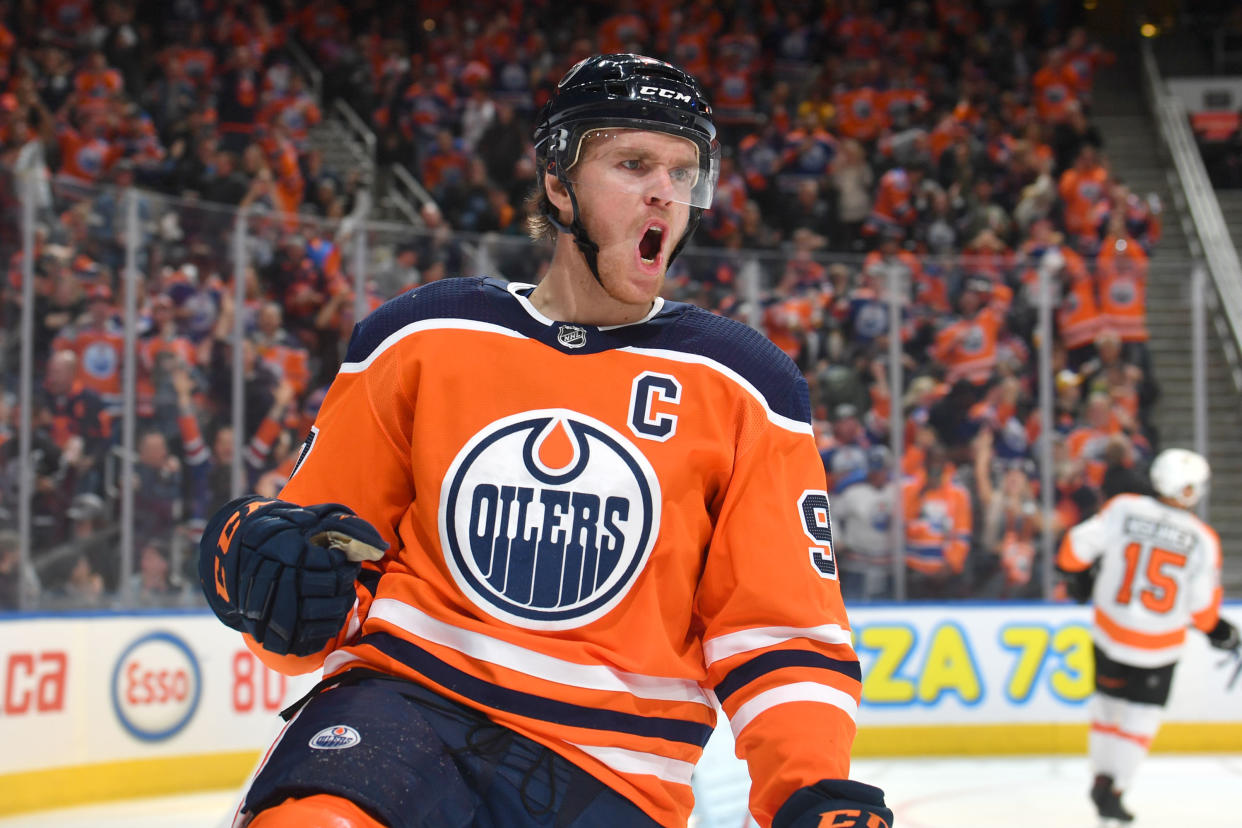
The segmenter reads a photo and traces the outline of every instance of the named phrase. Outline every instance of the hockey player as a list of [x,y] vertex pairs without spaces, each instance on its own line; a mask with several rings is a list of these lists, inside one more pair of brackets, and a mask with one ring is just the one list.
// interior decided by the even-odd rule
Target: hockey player
[[1094,647],[1096,693],[1090,703],[1089,761],[1095,778],[1090,793],[1102,820],[1115,823],[1134,819],[1119,801],[1156,734],[1189,624],[1204,632],[1213,647],[1235,651],[1239,646],[1238,631],[1219,613],[1221,552],[1218,534],[1191,512],[1207,490],[1211,470],[1203,456],[1177,447],[1159,453],[1149,471],[1157,497],[1135,494],[1116,495],[1094,516],[1072,528],[1062,540],[1057,565],[1067,575],[1070,594],[1082,602],[1089,597],[1094,604]]
[[554,258],[538,286],[467,277],[430,283],[388,302],[358,325],[287,486],[275,501],[246,496],[220,509],[202,537],[200,575],[209,603],[267,665],[292,674],[322,667],[326,678],[300,705],[249,785],[236,824],[253,828],[415,826],[685,826],[692,810],[691,774],[722,707],[752,775],[750,811],[764,827],[892,826],[880,789],[847,779],[861,679],[837,580],[823,467],[813,442],[807,385],[793,363],[763,337],[740,324],[659,296],[666,271],[711,203],[719,156],[710,109],[695,78],[660,60],[623,54],[590,57],[569,69],[538,118],[534,137],[540,174],[531,231],[554,237]]

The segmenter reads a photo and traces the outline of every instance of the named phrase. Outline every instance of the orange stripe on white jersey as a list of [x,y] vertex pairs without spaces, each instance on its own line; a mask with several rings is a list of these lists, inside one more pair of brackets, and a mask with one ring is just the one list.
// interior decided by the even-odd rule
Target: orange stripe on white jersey
[[1192,513],[1147,496],[1124,493],[1109,500],[1097,514],[1070,529],[1060,553],[1062,568],[1073,568],[1067,564],[1100,562],[1091,597],[1096,610],[1095,640],[1104,652],[1121,663],[1143,667],[1155,667],[1175,662],[1181,653],[1187,626],[1198,616],[1206,620],[1219,586],[1220,548],[1216,533]]
[[1218,586],[1214,592],[1212,599],[1208,606],[1192,614],[1192,622],[1196,628],[1206,633],[1211,631],[1217,625],[1220,616],[1219,612],[1223,596],[1223,590]]
[[1080,572],[1088,569],[1091,563],[1079,557],[1074,547],[1072,536],[1068,531],[1064,536],[1060,545],[1057,556],[1057,566],[1066,572]]
[[1186,631],[1183,627],[1160,633],[1146,633],[1129,628],[1113,620],[1097,608],[1094,615],[1095,629],[1095,641],[1108,656],[1121,663],[1147,667],[1161,666],[1177,660],[1184,646]]

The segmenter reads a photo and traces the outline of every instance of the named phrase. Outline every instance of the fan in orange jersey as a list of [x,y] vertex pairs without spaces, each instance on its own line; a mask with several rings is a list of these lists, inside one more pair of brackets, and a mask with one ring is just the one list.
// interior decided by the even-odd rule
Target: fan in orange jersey
[[1096,515],[1071,529],[1062,542],[1056,564],[1067,576],[1071,594],[1081,602],[1090,598],[1094,606],[1095,695],[1090,704],[1089,758],[1094,780],[1091,796],[1102,818],[1128,822],[1134,818],[1121,804],[1120,795],[1127,789],[1158,730],[1189,624],[1204,632],[1212,646],[1236,652],[1239,647],[1238,630],[1219,614],[1222,592],[1220,583],[1221,549],[1218,534],[1193,513],[1208,485],[1211,471],[1204,457],[1183,448],[1165,449],[1153,462],[1149,474],[1158,497],[1125,493],[1112,498]]
[[956,479],[956,467],[947,461],[945,449],[938,443],[933,443],[926,448],[924,468],[903,484],[903,494],[906,534],[906,557],[909,597],[914,598],[945,598],[956,592],[960,584],[969,552],[973,525],[969,493]]
[[952,385],[964,380],[980,388],[992,378],[997,363],[997,344],[1004,325],[1003,315],[987,301],[993,291],[993,283],[985,277],[973,276],[965,280],[957,301],[958,314],[946,317],[944,327],[939,330],[929,351],[931,356],[946,368],[946,382]]
[[1108,197],[1109,172],[1101,162],[1094,146],[1087,144],[1082,147],[1071,168],[1062,173],[1058,183],[1058,191],[1064,203],[1064,225],[1072,240],[1078,241],[1084,238],[1098,237],[1095,216],[1096,207]]
[[1104,238],[1097,261],[1099,305],[1103,326],[1116,331],[1132,350],[1144,349],[1149,337],[1146,322],[1148,257],[1138,242],[1125,231],[1124,218],[1116,213],[1109,223],[1109,235]]
[[110,415],[119,414],[122,409],[121,376],[124,357],[124,332],[116,317],[118,312],[112,301],[113,295],[110,287],[102,282],[87,288],[88,304],[87,313],[73,324],[62,329],[52,341],[52,353],[68,348],[78,355],[78,379],[82,385],[98,394]]
[[826,824],[893,825],[879,789],[847,779],[861,680],[838,583],[823,466],[815,449],[806,381],[793,363],[759,333],[723,317],[660,297],[666,271],[713,200],[719,150],[709,107],[695,78],[669,64],[636,54],[587,57],[566,74],[538,118],[534,139],[541,178],[530,202],[532,236],[554,239],[554,255],[538,287],[482,277],[438,280],[394,299],[360,322],[280,499],[240,498],[215,513],[202,537],[200,579],[209,603],[265,663],[290,674],[323,668],[326,678],[304,700],[250,783],[235,824],[271,828],[331,822],[337,826],[685,826],[693,807],[691,776],[722,707],[751,773],[750,811],[763,827],[804,828]]

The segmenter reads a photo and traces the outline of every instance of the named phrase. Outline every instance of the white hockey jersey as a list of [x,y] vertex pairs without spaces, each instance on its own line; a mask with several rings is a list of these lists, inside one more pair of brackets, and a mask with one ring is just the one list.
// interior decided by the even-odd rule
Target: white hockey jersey
[[832,519],[835,535],[839,532],[840,544],[854,561],[876,566],[886,565],[891,562],[895,542],[892,517],[897,499],[896,483],[892,482],[878,488],[866,481],[861,481],[848,487],[832,500]]
[[1192,513],[1143,495],[1123,494],[1110,499],[1100,512],[1068,531],[1059,549],[1058,564],[1065,571],[1083,571],[1098,559],[1100,563],[1093,590],[1095,642],[1106,655],[1121,663],[1144,667],[1157,667],[1175,662],[1180,657],[1189,623],[1206,632],[1217,624],[1222,593],[1220,585],[1221,551],[1218,533]]

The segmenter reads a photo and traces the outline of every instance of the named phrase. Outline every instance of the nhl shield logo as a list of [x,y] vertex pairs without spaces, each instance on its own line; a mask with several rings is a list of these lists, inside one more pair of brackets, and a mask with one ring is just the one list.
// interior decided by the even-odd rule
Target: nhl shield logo
[[583,347],[586,343],[586,332],[584,328],[574,325],[563,325],[558,329],[557,338],[559,343],[564,347],[574,349]]

